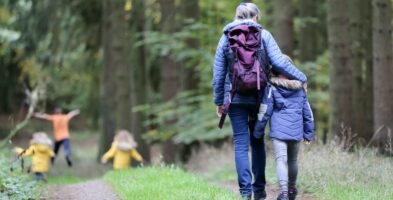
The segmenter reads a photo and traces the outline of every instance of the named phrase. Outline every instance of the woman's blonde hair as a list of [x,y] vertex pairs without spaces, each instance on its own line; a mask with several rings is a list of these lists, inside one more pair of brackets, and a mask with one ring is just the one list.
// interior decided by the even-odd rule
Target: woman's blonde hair
[[257,5],[253,3],[240,3],[240,4],[236,9],[236,13],[235,20],[244,20],[251,19],[255,17],[257,18],[257,20],[259,19],[260,15],[260,11]]

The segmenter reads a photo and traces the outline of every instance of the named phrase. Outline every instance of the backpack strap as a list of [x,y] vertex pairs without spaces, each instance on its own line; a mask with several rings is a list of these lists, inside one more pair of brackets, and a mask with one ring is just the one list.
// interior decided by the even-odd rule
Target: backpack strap
[[[236,53],[230,48],[229,40],[228,35],[226,35],[227,41],[225,48],[226,48],[225,53],[224,52],[227,62],[227,66],[229,71],[232,72],[232,77],[230,95],[226,102],[225,103],[223,108],[222,113],[218,126],[221,130],[222,128],[228,111],[231,103],[235,94],[236,89],[236,85],[235,74],[233,74],[233,65],[235,64],[237,57]],[[264,29],[261,29],[260,32],[261,37],[260,42],[261,43],[260,47],[257,51],[257,56],[258,60],[262,63],[259,64],[263,65],[260,69],[265,73],[269,80],[269,66],[268,62],[266,49],[263,40],[262,33]],[[257,98],[257,102],[260,102],[258,93],[256,96]],[[261,71],[259,70],[258,70],[258,74]],[[259,74],[258,75],[257,77],[259,78]],[[258,79],[258,83],[259,85],[259,81]]]

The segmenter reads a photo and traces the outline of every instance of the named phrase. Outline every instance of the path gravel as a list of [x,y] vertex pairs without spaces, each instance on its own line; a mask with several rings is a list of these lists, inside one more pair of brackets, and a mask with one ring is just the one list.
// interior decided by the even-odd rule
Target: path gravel
[[103,181],[99,180],[90,181],[81,183],[67,185],[63,185],[51,186],[48,188],[49,192],[40,199],[51,200],[121,200],[114,192],[110,185],[109,185]]

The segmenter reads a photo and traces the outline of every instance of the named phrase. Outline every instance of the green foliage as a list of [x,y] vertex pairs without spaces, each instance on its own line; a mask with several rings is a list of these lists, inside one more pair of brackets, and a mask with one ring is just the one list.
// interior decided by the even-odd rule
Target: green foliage
[[113,171],[109,172],[104,176],[104,180],[109,182],[120,196],[122,199],[129,200],[139,200],[152,199],[171,200],[198,199],[230,200],[233,199],[237,199],[234,193],[226,191],[225,190],[207,183],[200,178],[195,176],[175,167],[155,167],[153,168],[140,168],[125,170]]
[[[219,130],[217,127],[219,118],[216,116],[214,104],[212,102],[213,97],[210,95],[199,95],[192,92],[182,92],[173,100],[165,103],[157,104],[152,104],[143,108],[149,116],[153,116],[155,117],[146,121],[146,127],[157,127],[150,130],[145,136],[149,141],[159,141],[166,140],[175,135],[174,142],[188,144],[197,141],[212,141],[230,136],[232,133],[228,121],[223,130]],[[174,122],[170,125],[164,125],[168,122]]]
[[33,179],[29,176],[19,168],[17,168],[12,171],[10,171],[11,164],[8,162],[8,158],[4,152],[0,152],[0,199],[5,200],[30,200],[39,199],[41,189],[41,185],[32,180]]

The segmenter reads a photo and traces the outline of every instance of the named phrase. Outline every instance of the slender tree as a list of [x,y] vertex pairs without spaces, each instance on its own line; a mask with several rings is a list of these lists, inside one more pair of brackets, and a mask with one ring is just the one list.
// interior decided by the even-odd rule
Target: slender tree
[[388,135],[393,128],[393,85],[391,82],[393,75],[393,62],[392,58],[393,54],[392,45],[392,26],[391,22],[392,16],[391,0],[373,0],[373,50],[374,84],[374,110],[375,130],[382,128],[378,136],[380,148],[384,149],[386,143],[390,141]]
[[372,76],[372,71],[370,75],[367,69],[372,69],[372,63],[369,62],[370,55],[372,55],[372,40],[371,21],[372,18],[371,13],[371,0],[351,0],[349,8],[350,16],[350,27],[351,45],[350,49],[351,53],[350,59],[350,63],[352,67],[353,75],[353,120],[354,118],[353,131],[356,133],[367,142],[371,139],[373,133],[372,114],[373,112],[372,103],[368,103],[373,101],[372,96],[372,81],[369,81]]
[[130,112],[131,108],[129,95],[130,89],[129,83],[130,77],[130,71],[127,65],[127,42],[126,44],[127,39],[125,33],[127,29],[127,24],[124,17],[124,1],[103,0],[102,35],[103,44],[104,64],[102,73],[102,88],[103,90],[101,98],[103,130],[100,143],[99,155],[109,148],[118,125],[122,128],[129,129]]
[[124,129],[131,130],[131,109],[132,105],[131,98],[131,85],[132,75],[130,54],[131,54],[130,48],[131,46],[129,42],[130,38],[128,34],[129,30],[129,24],[126,16],[127,14],[124,8],[125,1],[115,0],[117,1],[112,1],[114,8],[112,15],[113,19],[111,27],[113,31],[112,35],[112,46],[114,54],[112,55],[113,63],[117,69],[115,72],[116,76],[116,106],[117,130]]
[[349,18],[347,10],[348,8],[348,1],[332,0],[328,0],[328,38],[330,57],[330,83],[331,103],[330,126],[330,131],[334,134],[339,134],[341,130],[341,126],[352,127],[352,116],[353,112],[352,101],[352,71],[349,60],[350,54],[350,49]]
[[[193,90],[197,89],[199,80],[198,75],[199,74],[197,70],[195,65],[198,64],[192,61],[192,59],[189,59],[182,63],[192,63],[192,65],[182,66],[182,72],[183,76],[181,77],[182,87],[183,90]],[[182,0],[181,17],[183,21],[182,25],[183,24],[186,26],[190,24],[191,21],[193,23],[198,22],[200,13],[199,4],[199,0]],[[195,38],[191,38],[186,40],[187,47],[192,49],[196,49],[199,47],[198,40]]]
[[294,49],[294,25],[293,21],[295,9],[294,4],[292,0],[275,0],[271,3],[273,3],[273,32],[276,39],[282,51],[286,54],[292,57]]
[[[167,55],[162,58],[161,76],[162,86],[161,90],[162,94],[162,98],[164,102],[172,99],[178,93],[180,80],[178,75],[179,69],[179,63],[175,62],[171,56],[172,55]],[[160,0],[161,14],[161,31],[165,34],[170,34],[176,32],[175,6],[175,0]],[[175,163],[178,148],[178,144],[177,146],[170,137],[163,145],[163,155],[165,163]],[[169,121],[166,123],[174,123]]]
[[[146,1],[134,0],[132,2],[133,6],[131,12],[131,32],[133,33],[131,37],[132,55],[132,65],[133,76],[132,80],[133,84],[132,93],[133,93],[132,97],[133,107],[139,106],[147,103],[147,93],[148,91],[146,66],[146,52],[145,45],[134,45],[139,41],[143,41],[144,37],[145,25],[145,17]],[[146,143],[142,138],[142,135],[145,131],[143,124],[146,118],[146,116],[141,112],[132,112],[132,130],[138,143],[138,149],[141,154],[145,160],[150,161],[150,152],[149,147]]]
[[299,12],[299,16],[301,20],[301,25],[299,33],[299,58],[301,62],[311,61],[315,60],[318,54],[317,47],[318,33],[319,35],[317,24],[317,9],[318,5],[316,0],[299,0],[298,7]]

